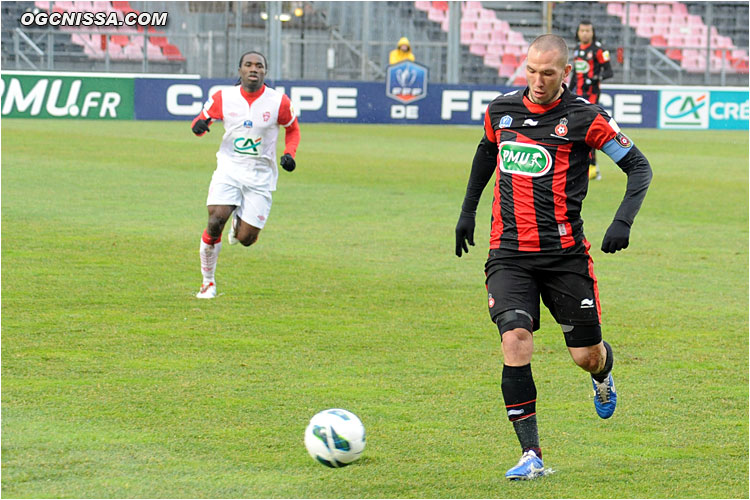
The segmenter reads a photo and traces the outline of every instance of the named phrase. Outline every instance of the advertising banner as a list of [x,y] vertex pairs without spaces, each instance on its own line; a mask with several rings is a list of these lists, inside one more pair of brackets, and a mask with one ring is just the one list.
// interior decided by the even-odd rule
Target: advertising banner
[[0,87],[0,108],[3,117],[105,119],[132,120],[134,116],[134,81],[132,77],[95,77],[83,75],[66,75],[50,73],[20,72],[3,72]]
[[[216,90],[235,85],[236,79],[202,79],[196,75],[150,75],[82,74],[11,71],[2,73],[0,109],[3,117],[161,120],[192,120],[200,111],[203,104]],[[520,89],[507,86],[430,84],[428,68],[414,62],[405,61],[389,67],[384,82],[354,82],[281,80],[267,83],[289,95],[301,122],[455,125],[481,125],[486,107],[497,95]],[[605,85],[598,103],[623,127],[708,130],[747,130],[750,111],[747,90],[743,88]]]
[[745,91],[678,88],[662,91],[660,101],[660,115],[659,128],[670,129],[724,129],[747,130],[750,116],[750,105],[748,101],[749,93]]
[[[501,93],[517,90],[517,88],[465,85],[430,84],[418,74],[420,66],[410,62],[407,70],[413,73],[410,77],[400,75],[403,81],[399,83],[395,74],[388,83],[370,82],[281,81],[274,86],[288,95],[302,122],[425,124],[481,125],[486,107],[490,101]],[[180,80],[175,81],[137,78],[135,82],[135,118],[142,120],[171,120],[192,119],[200,112],[202,105],[215,90],[235,84],[233,80],[222,79]],[[658,127],[659,92],[654,90],[617,89],[604,91],[600,104],[623,127]]]

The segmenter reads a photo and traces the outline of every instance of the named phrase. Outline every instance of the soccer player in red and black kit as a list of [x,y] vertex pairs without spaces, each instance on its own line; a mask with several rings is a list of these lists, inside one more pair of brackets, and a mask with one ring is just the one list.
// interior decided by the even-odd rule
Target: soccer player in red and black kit
[[496,171],[488,261],[485,266],[489,313],[500,332],[504,362],[501,387],[507,413],[522,447],[522,459],[505,474],[508,479],[532,479],[545,473],[537,428],[536,405],[537,393],[530,364],[533,350],[533,332],[540,327],[540,297],[562,329],[565,341],[574,362],[592,376],[595,408],[600,418],[608,418],[614,413],[617,396],[612,376],[613,355],[611,346],[602,340],[598,287],[580,213],[588,185],[588,158],[590,150],[599,149],[609,156],[628,175],[625,195],[603,239],[602,252],[613,253],[628,247],[631,226],[646,194],[652,175],[648,161],[603,109],[571,93],[563,83],[571,70],[566,43],[560,36],[546,34],[539,37],[529,47],[526,65],[527,88],[500,96],[490,103],[485,114],[484,133],[474,157],[465,197],[456,229],[456,255],[460,257],[474,243],[475,213],[483,189]]
[[[579,23],[576,33],[576,41],[580,44],[575,48],[572,75],[570,82],[570,92],[584,97],[590,102],[595,104],[599,102],[599,97],[601,93],[600,81],[613,77],[613,73],[610,63],[610,54],[596,38],[594,27],[590,20],[583,20]],[[589,179],[601,179],[601,175],[597,165],[595,150],[592,150],[590,161],[589,174]]]

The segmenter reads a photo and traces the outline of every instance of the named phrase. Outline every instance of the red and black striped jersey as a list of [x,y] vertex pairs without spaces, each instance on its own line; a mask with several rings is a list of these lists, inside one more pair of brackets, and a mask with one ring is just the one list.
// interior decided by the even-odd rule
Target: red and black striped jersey
[[604,80],[612,77],[613,73],[610,62],[610,55],[608,50],[604,49],[600,42],[596,41],[593,43],[585,44],[579,44],[574,51],[572,76],[570,82],[570,90],[571,92],[585,97],[592,102],[596,102],[600,91],[599,84],[600,80]]
[[603,109],[573,94],[565,88],[559,99],[547,105],[533,104],[521,90],[497,97],[489,105],[485,114],[485,137],[498,147],[490,242],[490,249],[502,248],[521,251],[547,251],[568,248],[582,243],[584,239],[581,209],[588,187],[589,153],[592,149],[600,149],[619,134],[619,127]]

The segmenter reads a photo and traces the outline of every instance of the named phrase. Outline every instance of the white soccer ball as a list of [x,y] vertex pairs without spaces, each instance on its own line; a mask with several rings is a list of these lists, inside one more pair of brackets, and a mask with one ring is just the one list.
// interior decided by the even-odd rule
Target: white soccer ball
[[365,429],[361,421],[355,414],[343,409],[327,409],[313,416],[305,432],[304,443],[310,455],[321,464],[334,468],[343,467],[350,464],[359,458],[365,447],[366,440],[365,435]]

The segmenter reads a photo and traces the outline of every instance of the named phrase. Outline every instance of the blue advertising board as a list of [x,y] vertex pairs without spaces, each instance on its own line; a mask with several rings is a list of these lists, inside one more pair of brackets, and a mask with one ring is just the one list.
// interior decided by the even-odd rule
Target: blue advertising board
[[[235,85],[235,79],[202,79],[197,75],[110,74],[14,71],[3,71],[0,83],[0,99],[3,117],[35,118],[39,117],[109,119],[166,120],[192,120],[200,111],[203,104],[216,90]],[[428,69],[416,63],[407,61],[389,67],[387,82],[281,81],[268,83],[289,95],[301,122],[408,124],[481,125],[486,107],[497,95],[518,89],[505,86],[430,84]],[[607,84],[603,90],[598,103],[623,127],[707,130],[748,130],[750,114],[749,89],[738,87],[640,86]]]
[[[424,124],[481,125],[487,104],[499,94],[516,90],[512,87],[471,85],[426,84],[418,99],[405,100],[388,94],[388,84],[379,82],[281,81],[274,86],[288,94],[302,122]],[[135,118],[142,120],[180,120],[191,119],[199,113],[202,105],[216,89],[233,85],[236,81],[227,79],[211,79],[179,80],[136,78],[135,83]],[[614,88],[603,91],[600,104],[622,127],[635,127],[656,128],[659,123],[659,91],[651,89]]]

